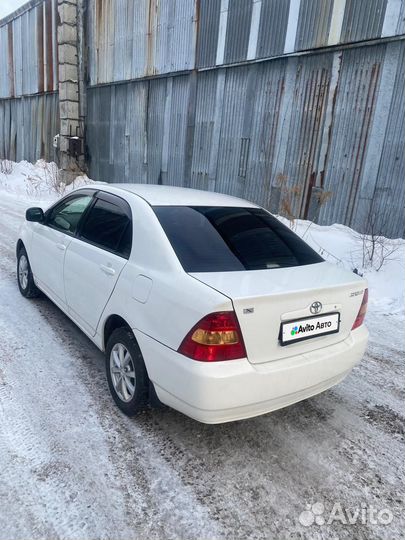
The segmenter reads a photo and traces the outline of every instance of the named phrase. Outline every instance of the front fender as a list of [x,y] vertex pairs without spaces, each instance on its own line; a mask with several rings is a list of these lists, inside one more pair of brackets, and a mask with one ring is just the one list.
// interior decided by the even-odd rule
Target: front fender
[[29,259],[30,257],[33,231],[27,221],[24,221],[21,225],[19,229],[18,235],[18,239],[16,245],[16,257],[21,245],[23,244],[25,248]]

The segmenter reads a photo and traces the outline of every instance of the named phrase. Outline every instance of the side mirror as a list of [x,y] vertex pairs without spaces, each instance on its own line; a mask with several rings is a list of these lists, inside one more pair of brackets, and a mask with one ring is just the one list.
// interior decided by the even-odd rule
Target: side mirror
[[42,222],[44,219],[44,213],[42,209],[38,207],[33,207],[26,210],[26,220],[32,222]]

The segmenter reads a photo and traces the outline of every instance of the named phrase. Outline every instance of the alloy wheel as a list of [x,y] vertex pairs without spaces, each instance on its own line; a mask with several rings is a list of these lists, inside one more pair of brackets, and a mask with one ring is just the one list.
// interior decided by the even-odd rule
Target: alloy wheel
[[135,393],[136,382],[135,367],[131,355],[126,347],[121,343],[116,343],[113,347],[110,354],[110,368],[111,378],[115,392],[123,402],[130,402]]
[[24,290],[27,288],[28,284],[28,276],[29,272],[28,261],[25,255],[21,255],[19,259],[18,270],[18,277],[20,284],[21,288]]

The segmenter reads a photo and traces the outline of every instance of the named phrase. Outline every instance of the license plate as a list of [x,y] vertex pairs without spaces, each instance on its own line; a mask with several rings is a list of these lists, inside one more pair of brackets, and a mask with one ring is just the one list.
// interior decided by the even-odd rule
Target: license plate
[[317,316],[298,319],[282,323],[280,330],[280,341],[281,345],[285,345],[313,338],[318,336],[331,334],[339,332],[340,318],[340,314],[337,312]]

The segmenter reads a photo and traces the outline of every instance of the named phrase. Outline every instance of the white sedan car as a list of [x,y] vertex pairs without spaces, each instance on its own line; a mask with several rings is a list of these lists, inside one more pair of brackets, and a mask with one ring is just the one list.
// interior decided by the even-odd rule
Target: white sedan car
[[28,298],[43,292],[68,315],[105,354],[108,383],[115,402],[126,415],[133,415],[155,399],[201,422],[218,423],[248,418],[281,408],[319,393],[340,382],[361,359],[366,347],[368,332],[363,322],[367,305],[366,281],[357,275],[326,262],[293,232],[265,210],[247,201],[215,193],[165,186],[128,184],[95,185],[75,190],[44,212],[39,208],[28,208],[16,248],[18,283],[21,293]]

